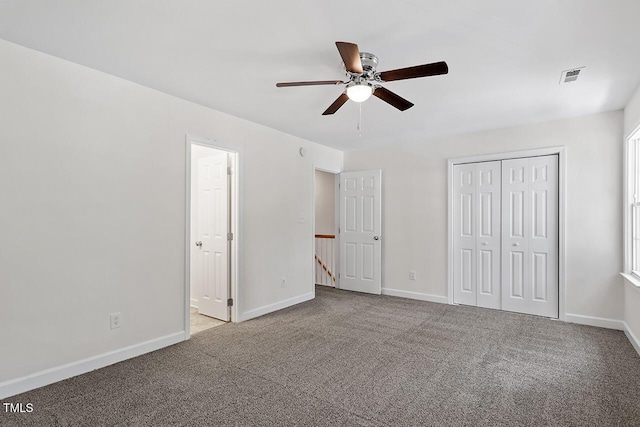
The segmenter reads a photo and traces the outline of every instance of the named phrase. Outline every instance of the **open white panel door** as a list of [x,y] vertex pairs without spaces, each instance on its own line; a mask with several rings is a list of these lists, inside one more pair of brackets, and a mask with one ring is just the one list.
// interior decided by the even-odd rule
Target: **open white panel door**
[[340,225],[339,229],[340,243],[340,289],[377,294],[381,293],[381,170],[371,170],[373,171],[345,172],[340,174]]
[[198,237],[194,254],[198,259],[197,266],[198,270],[197,275],[201,288],[201,297],[198,307],[199,313],[229,322],[229,310],[227,305],[229,284],[229,253],[228,234],[229,214],[228,153],[225,152],[198,159],[198,211],[197,222]]
[[558,317],[558,157],[553,155],[521,159],[505,160],[502,164],[503,231],[502,244],[502,281],[503,285],[502,300],[502,308],[505,310],[556,318]]

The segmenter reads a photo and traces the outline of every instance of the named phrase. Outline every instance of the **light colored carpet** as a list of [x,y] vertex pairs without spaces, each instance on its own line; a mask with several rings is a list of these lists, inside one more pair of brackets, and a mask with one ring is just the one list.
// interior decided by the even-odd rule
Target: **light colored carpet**
[[12,415],[0,414],[0,425],[30,425],[271,426],[636,426],[640,425],[640,359],[622,332],[564,323],[536,317],[469,307],[443,305],[383,296],[370,296],[317,286],[317,299],[242,324],[227,324],[201,332],[189,341],[6,400],[14,402],[32,402],[36,411],[30,414]]
[[190,310],[190,331],[191,335],[198,333],[211,328],[223,325],[227,322],[203,315],[198,313],[198,309],[191,307]]

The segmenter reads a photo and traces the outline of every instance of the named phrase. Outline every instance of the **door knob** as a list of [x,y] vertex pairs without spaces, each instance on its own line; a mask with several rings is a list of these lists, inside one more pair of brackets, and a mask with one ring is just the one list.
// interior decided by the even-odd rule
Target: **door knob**
[[484,242],[483,241],[482,246],[487,246],[488,244],[488,242]]
[[519,246],[519,243],[513,243],[513,245],[514,247]]
[[374,236],[373,239],[375,240],[379,240],[379,236]]
[[195,244],[196,246],[201,247],[202,247],[202,243],[203,245],[202,241],[196,241]]

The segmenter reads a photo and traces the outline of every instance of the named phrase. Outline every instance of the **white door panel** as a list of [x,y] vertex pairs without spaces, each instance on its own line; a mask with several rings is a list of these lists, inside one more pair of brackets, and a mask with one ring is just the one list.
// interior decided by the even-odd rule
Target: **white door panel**
[[477,305],[480,307],[495,308],[499,309],[501,304],[500,246],[501,242],[500,198],[501,184],[501,167],[500,162],[477,163],[477,189],[478,211],[477,266]]
[[458,205],[454,207],[454,303],[493,308],[500,308],[500,173],[500,162],[488,162],[454,166],[454,199]]
[[378,294],[381,292],[381,170],[374,171],[346,172],[340,174],[340,261],[340,289]]
[[454,203],[458,205],[454,207],[454,303],[476,306],[477,302],[476,280],[476,217],[475,213],[476,191],[476,175],[477,165],[454,165]]
[[223,320],[229,321],[229,312],[227,304],[228,295],[229,259],[229,246],[227,237],[229,220],[228,154],[225,152],[198,159],[198,206],[197,233],[200,244],[194,252],[194,257],[199,257],[197,279],[201,288],[201,296],[198,306],[199,313]]
[[459,252],[461,259],[461,265],[459,269],[459,273],[461,278],[461,284],[460,288],[461,292],[458,303],[464,303],[465,294],[473,295],[473,298],[469,297],[468,303],[475,305],[475,276],[474,272],[475,268],[474,257],[474,249],[466,249],[462,248]]
[[454,245],[453,263],[454,303],[473,305],[552,317],[558,317],[558,165],[557,156],[539,157],[480,163],[457,165],[453,167],[454,204],[453,219]]
[[503,216],[507,233],[503,234],[502,244],[503,274],[503,283],[507,292],[503,292],[502,307],[506,310],[557,318],[558,314],[558,161],[556,155],[521,159],[516,159],[503,161]]

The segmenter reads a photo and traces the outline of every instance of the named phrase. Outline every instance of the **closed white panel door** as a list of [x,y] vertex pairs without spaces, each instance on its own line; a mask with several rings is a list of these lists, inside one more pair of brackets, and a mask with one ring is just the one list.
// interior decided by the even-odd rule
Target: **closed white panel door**
[[503,223],[502,246],[502,281],[503,287],[501,307],[505,310],[556,318],[558,317],[558,157],[554,155],[522,159],[506,160],[502,162],[502,211]]
[[229,212],[228,155],[226,152],[198,159],[198,222],[197,229],[198,240],[196,244],[195,256],[199,258],[198,267],[199,271],[197,275],[201,289],[198,307],[199,313],[226,321],[229,321],[229,312],[227,304],[228,294],[229,261],[228,226]]
[[477,241],[476,270],[477,306],[497,309],[501,308],[501,250],[501,221],[500,217],[501,185],[501,161],[477,163],[476,177],[477,185]]
[[476,164],[454,165],[454,278],[454,302],[458,304],[476,305],[477,301],[476,282],[476,266],[477,262],[476,243],[477,229],[476,208]]
[[377,294],[381,292],[381,169],[372,171],[346,172],[340,174],[340,225],[339,232],[341,249],[340,254],[340,289]]
[[501,168],[499,161],[454,166],[454,207],[453,211],[454,247],[454,303],[493,308],[500,308],[500,187],[501,183],[500,178]]

